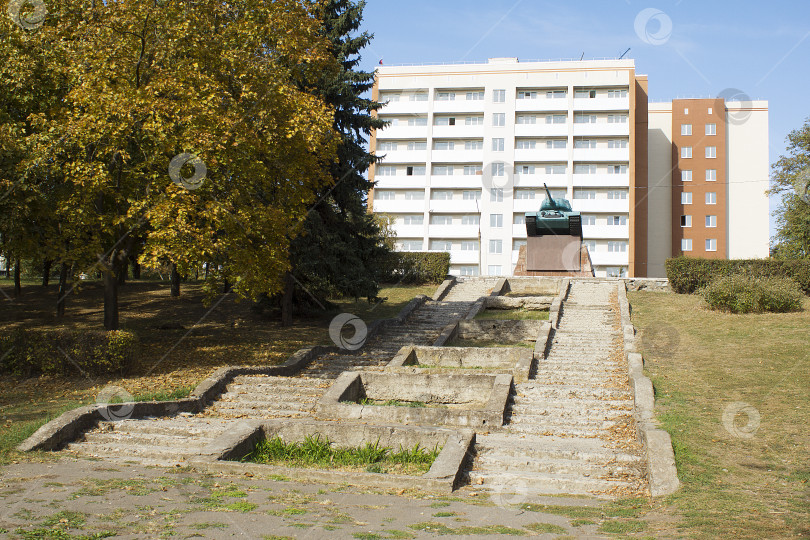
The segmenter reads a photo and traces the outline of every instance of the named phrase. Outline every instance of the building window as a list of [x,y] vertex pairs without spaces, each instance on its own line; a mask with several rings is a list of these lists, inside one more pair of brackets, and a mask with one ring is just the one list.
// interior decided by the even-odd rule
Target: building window
[[692,171],[690,170],[682,170],[681,173],[681,178],[682,182],[688,182],[692,181]]
[[452,242],[447,240],[432,240],[430,244],[430,251],[448,251],[452,250]]
[[519,165],[515,167],[515,173],[518,174],[535,174],[535,166],[533,165]]
[[686,159],[692,158],[692,147],[682,147],[681,150],[681,158]]
[[565,124],[567,119],[567,115],[546,115],[546,124]]
[[495,228],[502,228],[503,226],[503,214],[491,214],[490,217],[490,227]]
[[379,166],[378,169],[378,175],[381,176],[395,176],[396,174],[396,167],[392,166]]
[[401,97],[400,94],[385,94],[380,96],[380,102],[399,102]]
[[595,164],[574,164],[574,174],[596,174],[597,168]]
[[404,219],[404,225],[424,225],[424,215],[407,215]]
[[463,174],[466,175],[477,175],[482,173],[482,167],[479,165],[465,165],[463,170]]
[[481,140],[475,140],[471,141],[465,141],[465,150],[483,150],[483,141]]
[[684,110],[684,115],[688,115],[689,114],[689,110],[690,109],[686,108]]
[[492,150],[500,152],[504,151],[505,147],[505,139],[503,138],[493,138],[492,141]]
[[681,227],[691,227],[692,225],[692,216],[690,215],[682,215],[680,220],[681,224]]
[[709,115],[713,114],[713,110],[712,107],[709,107],[708,109],[708,113]]
[[444,126],[455,125],[455,117],[446,117],[438,116],[434,118],[434,125],[439,126]]
[[519,213],[518,214],[514,214],[513,219],[513,224],[518,225],[524,225],[525,223],[525,214]]
[[596,199],[596,191],[594,190],[574,189],[574,199]]
[[423,242],[420,240],[406,240],[401,243],[401,251],[422,251]]
[[503,202],[503,198],[504,190],[501,188],[490,188],[490,202]]
[[705,218],[705,227],[708,228],[716,228],[717,226],[717,216],[715,215],[706,215]]
[[624,190],[610,190],[607,194],[607,198],[611,200],[627,200],[628,192]]
[[705,157],[708,158],[716,158],[716,147],[713,146],[709,146],[705,148]]
[[460,269],[460,275],[463,276],[477,276],[478,274],[478,267],[476,266],[461,266]]
[[493,116],[493,126],[495,126],[500,127],[505,126],[505,113],[494,113]]
[[535,91],[518,91],[517,95],[517,99],[521,100],[524,99],[537,99],[537,92]]
[[565,98],[566,96],[566,91],[564,90],[555,90],[553,91],[547,91],[546,94],[546,99],[558,99]]
[[489,265],[488,268],[488,275],[493,276],[500,276],[502,273],[502,266],[500,265]]
[[574,114],[574,123],[579,124],[593,123],[593,124],[597,123],[597,115],[581,114]]
[[455,99],[455,93],[451,92],[440,92],[436,94],[436,100],[439,101],[454,101]]
[[440,176],[453,175],[454,171],[454,165],[433,165],[433,176]]
[[428,101],[428,94],[425,92],[415,92],[417,93],[410,94],[409,99],[411,101]]
[[616,253],[625,252],[627,251],[627,243],[622,241],[608,241],[608,252]]
[[412,141],[408,143],[407,148],[409,151],[420,150],[426,150],[427,146],[426,142],[424,141]]
[[575,95],[573,96],[577,99],[592,99],[596,97],[596,90],[582,89],[578,89],[580,90],[575,90]]
[[707,169],[706,171],[705,180],[708,181],[716,181],[717,179],[717,170],[715,169]]
[[546,141],[546,145],[547,149],[563,149],[567,148],[567,140],[563,139],[556,139],[554,140],[550,140]]
[[624,89],[616,89],[614,90],[608,90],[608,98],[624,98],[628,97],[628,90]]
[[395,200],[395,191],[387,191],[379,190],[375,192],[375,196],[373,197],[377,200]]
[[397,143],[395,142],[382,142],[378,143],[377,148],[380,151],[396,151],[397,149]]
[[528,241],[524,240],[513,240],[513,251],[519,251],[522,246],[526,246]]
[[574,149],[595,149],[597,146],[597,141],[593,139],[575,139],[574,144]]
[[597,251],[597,246],[596,242],[592,240],[588,240],[583,242],[588,249],[589,253],[593,253]]
[[518,125],[536,124],[536,116],[532,115],[518,115],[516,121]]
[[627,148],[628,146],[628,140],[626,139],[610,139],[612,140],[608,140],[608,148]]
[[406,176],[424,176],[426,171],[426,166],[406,166]]
[[688,205],[688,204],[692,204],[692,193],[690,192],[682,192],[681,195],[681,204]]
[[622,278],[626,277],[627,272],[625,267],[606,267],[607,277]]
[[607,170],[608,174],[627,174],[628,170],[628,165],[608,165]]
[[477,241],[472,241],[466,240],[461,242],[461,250],[464,251],[478,251],[479,249],[479,245]]
[[452,215],[432,215],[430,218],[430,225],[452,225]]
[[503,240],[489,240],[489,253],[496,254],[501,254],[502,250]]
[[551,165],[545,167],[545,172],[547,175],[558,174],[566,174],[566,165]]
[[431,200],[453,200],[453,192],[448,190],[432,190],[431,193]]
[[461,224],[464,225],[479,225],[480,221],[480,216],[478,215],[466,215],[462,216]]
[[474,191],[463,191],[462,196],[463,194],[463,200],[480,200],[481,196],[481,192],[480,190],[476,190]]
[[692,251],[692,240],[690,239],[682,239],[681,242],[681,251],[685,252],[689,252]]
[[705,195],[705,203],[708,205],[713,205],[717,204],[717,201],[716,192],[707,192]]
[[453,150],[454,148],[454,142],[452,141],[434,141],[434,150]]
[[[516,141],[516,149],[536,149],[536,140],[526,140],[520,139]],[[550,142],[552,141],[547,141]]]
[[627,224],[627,216],[622,215],[620,216],[608,216],[608,226],[623,226]]
[[593,215],[582,215],[581,217],[582,221],[582,225],[588,225],[592,226],[596,225],[596,217]]
[[705,127],[705,135],[710,136],[712,136],[716,135],[716,124],[712,123],[710,124],[706,124]]
[[501,177],[505,176],[505,163],[492,163],[491,166],[492,177]]
[[690,124],[682,124],[681,127],[681,135],[684,136],[691,136],[692,134],[692,125]]
[[498,103],[504,103],[505,101],[505,89],[496,89],[494,90],[493,91],[493,102]]
[[406,191],[405,194],[405,199],[408,200],[424,200],[425,196],[425,192],[423,191]]
[[465,124],[468,125],[482,125],[484,124],[484,120],[483,116],[474,116],[472,117],[466,117],[465,120]]
[[618,115],[608,115],[607,119],[609,124],[619,123],[623,124],[627,123],[629,117],[625,114],[620,114]]
[[535,191],[528,189],[515,189],[515,198],[523,200],[531,199],[535,199]]
[[477,101],[484,100],[484,93],[483,91],[479,91],[477,92],[467,92],[466,95],[466,99],[472,101]]
[[713,252],[713,251],[717,251],[717,240],[715,239],[706,239],[705,244],[705,250]]
[[425,117],[413,117],[408,119],[407,125],[412,127],[415,126],[427,126],[427,118]]

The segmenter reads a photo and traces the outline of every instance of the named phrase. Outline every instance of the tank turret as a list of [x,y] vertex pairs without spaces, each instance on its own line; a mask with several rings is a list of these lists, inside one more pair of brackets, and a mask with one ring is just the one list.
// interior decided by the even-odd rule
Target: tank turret
[[570,235],[582,238],[581,214],[572,210],[571,203],[566,199],[553,197],[545,183],[546,198],[542,203],[539,211],[526,213],[525,218],[527,233],[529,237],[541,236],[549,234],[558,235]]

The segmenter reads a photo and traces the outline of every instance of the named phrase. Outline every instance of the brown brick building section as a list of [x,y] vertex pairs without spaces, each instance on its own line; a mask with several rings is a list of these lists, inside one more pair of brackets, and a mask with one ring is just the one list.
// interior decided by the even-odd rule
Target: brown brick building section
[[[672,156],[673,160],[672,185],[672,256],[682,255],[705,258],[727,258],[727,136],[725,103],[723,99],[680,99],[672,101]],[[692,239],[692,251],[682,251],[682,239]],[[708,239],[716,240],[716,250],[707,252],[706,243]],[[706,170],[716,170],[716,181],[707,181]],[[682,204],[682,193],[691,193],[692,204]],[[715,228],[707,227],[706,216],[715,216]],[[684,171],[691,171],[692,181],[682,181]],[[691,227],[683,226],[684,216],[691,216]],[[685,148],[691,148],[692,158],[682,157]],[[707,193],[714,193],[714,204],[707,203]],[[691,126],[691,134],[684,134],[681,128],[685,125]],[[707,157],[707,148],[714,148],[714,157]],[[707,125],[714,124],[714,134],[708,134]]]

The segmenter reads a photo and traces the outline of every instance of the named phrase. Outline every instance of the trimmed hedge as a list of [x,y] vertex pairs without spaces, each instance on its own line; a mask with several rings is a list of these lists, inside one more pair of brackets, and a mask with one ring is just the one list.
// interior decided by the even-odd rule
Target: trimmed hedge
[[62,329],[50,330],[33,330],[17,329],[12,332],[0,337],[0,372],[10,373],[21,378],[42,374],[64,375],[69,374],[85,374],[94,375],[114,373],[120,374],[130,367],[135,356],[136,337],[133,333],[125,331],[87,331],[79,332]]
[[714,278],[742,274],[758,277],[784,277],[793,279],[805,294],[810,294],[810,261],[801,259],[755,259],[731,260],[680,257],[668,259],[665,264],[670,286],[675,293],[692,293],[708,285]]
[[389,281],[411,284],[430,283],[439,283],[443,281],[449,272],[450,264],[450,254],[446,252],[391,252],[387,261],[385,273]]
[[758,277],[742,274],[723,276],[714,279],[705,287],[699,290],[700,293],[712,309],[738,313],[785,312],[798,311],[802,309],[803,294],[795,281],[786,277]]

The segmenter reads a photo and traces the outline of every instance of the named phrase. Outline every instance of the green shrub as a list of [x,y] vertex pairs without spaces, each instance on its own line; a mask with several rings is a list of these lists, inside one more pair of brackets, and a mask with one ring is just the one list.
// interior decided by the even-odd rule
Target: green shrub
[[385,264],[385,274],[389,281],[408,284],[439,283],[444,280],[450,269],[450,254],[446,252],[391,252]]
[[137,339],[133,333],[125,331],[72,331],[63,329],[47,330],[35,330],[17,329],[12,332],[0,337],[0,371],[23,377],[45,374],[63,375],[84,373],[91,375],[114,373],[122,373],[133,363]]
[[805,294],[810,294],[810,260],[796,259],[757,259],[735,260],[709,259],[679,257],[666,260],[666,270],[672,290],[678,293],[692,293],[708,285],[712,279],[722,276],[745,274],[757,277],[783,277],[790,278],[798,284]]
[[736,313],[782,312],[797,311],[802,309],[803,294],[796,282],[789,278],[781,277],[758,277],[747,274],[737,274],[717,277],[699,291],[711,308]]

